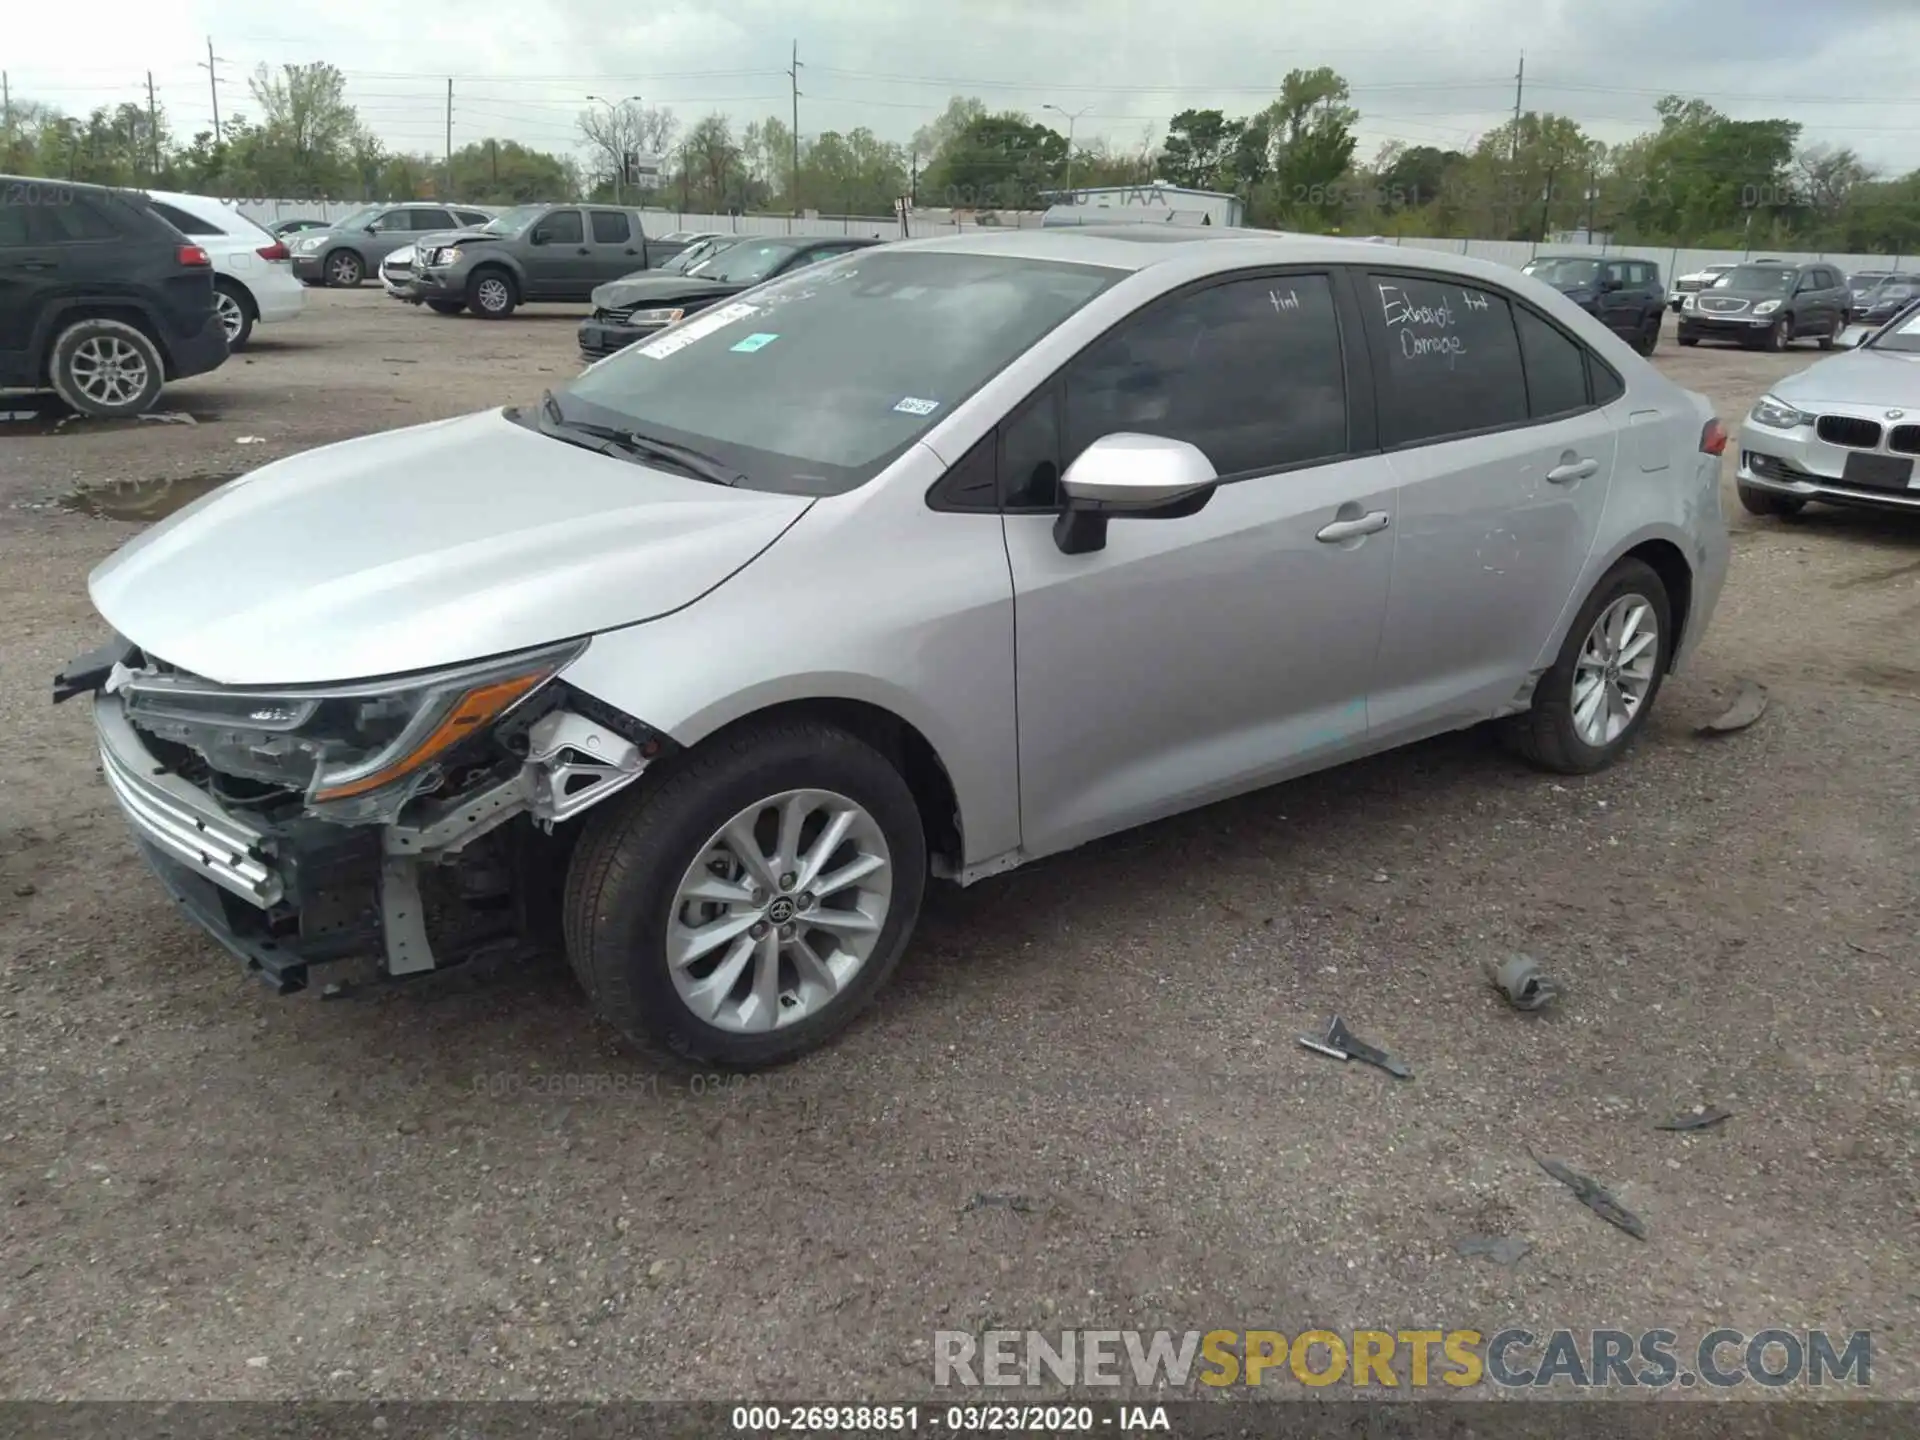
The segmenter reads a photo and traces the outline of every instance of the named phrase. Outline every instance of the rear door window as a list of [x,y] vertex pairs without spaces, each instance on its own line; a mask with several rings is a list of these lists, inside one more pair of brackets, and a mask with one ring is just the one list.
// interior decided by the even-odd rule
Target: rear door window
[[1361,307],[1376,368],[1382,445],[1387,447],[1435,441],[1526,422],[1530,418],[1525,371],[1509,302],[1504,297],[1450,277],[1375,273],[1365,277]]
[[486,224],[490,217],[478,212],[464,211],[456,211],[455,214],[458,221],[462,226],[482,226]]
[[131,219],[122,220],[117,212],[119,208],[116,202],[76,194],[68,201],[30,207],[28,227],[35,244],[54,244],[117,239],[132,230]]
[[452,215],[444,209],[420,209],[411,212],[411,229],[416,232],[436,231],[450,229],[454,226]]
[[151,209],[184,235],[191,236],[220,235],[226,233],[218,227],[198,218],[175,206],[159,201],[151,201]]
[[1531,418],[1544,419],[1585,409],[1589,403],[1585,350],[1578,343],[1522,305],[1514,310],[1528,390]]
[[625,244],[632,234],[628,218],[624,213],[615,211],[592,211],[591,216],[592,239],[598,244]]

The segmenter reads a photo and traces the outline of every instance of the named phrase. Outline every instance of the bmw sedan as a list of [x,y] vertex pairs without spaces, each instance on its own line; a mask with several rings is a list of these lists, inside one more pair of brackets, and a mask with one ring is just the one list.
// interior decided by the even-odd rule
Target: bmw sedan
[[1859,346],[1780,381],[1754,405],[1741,430],[1738,493],[1744,508],[1757,515],[1792,516],[1812,502],[1920,512],[1920,484],[1914,466],[1920,455],[1920,300],[1911,300],[1900,314],[1863,338]]
[[1469,257],[1335,240],[1151,225],[957,235],[875,248],[775,280],[645,339],[531,402],[353,440],[262,466],[138,536],[90,576],[91,598],[115,636],[56,677],[55,698],[88,697],[106,784],[181,912],[284,990],[305,985],[310,968],[361,955],[401,978],[556,932],[592,1005],[627,1036],[710,1064],[759,1067],[822,1045],[872,1000],[908,947],[930,878],[967,885],[1128,828],[1436,734],[1493,720],[1520,757],[1554,772],[1591,773],[1621,757],[1710,622],[1728,559],[1718,480],[1726,437],[1705,398],[1680,388],[1554,288]]

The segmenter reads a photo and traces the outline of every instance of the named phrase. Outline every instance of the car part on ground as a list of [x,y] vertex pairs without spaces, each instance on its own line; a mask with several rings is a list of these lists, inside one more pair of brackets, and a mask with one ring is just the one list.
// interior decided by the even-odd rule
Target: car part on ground
[[1920,460],[1920,378],[1915,357],[1920,357],[1920,299],[1915,299],[1893,319],[1864,336],[1860,345],[1777,382],[1752,408],[1741,426],[1737,494],[1749,514],[1782,518],[1796,515],[1811,501],[1848,506],[1920,512],[1920,483],[1916,483],[1916,460]]
[[1503,720],[1537,764],[1584,773],[1618,758],[1713,615],[1728,556],[1717,484],[1726,435],[1703,398],[1678,388],[1566,297],[1478,261],[1351,242],[1128,226],[909,241],[770,281],[551,390],[538,406],[442,421],[274,462],[143,533],[91,576],[94,604],[128,642],[62,676],[57,694],[91,693],[108,782],[164,883],[221,942],[289,986],[316,963],[372,952],[390,975],[414,974],[558,929],[598,1012],[627,1035],[703,1062],[752,1068],[797,1056],[853,1022],[907,945],[929,876],[971,882],[1219,798],[1487,720]]
[[139,191],[0,176],[0,253],[7,255],[11,281],[0,288],[0,386],[51,390],[79,413],[102,418],[125,418],[151,409],[166,382],[218,369],[230,352],[217,304],[213,263],[206,249],[184,239]]

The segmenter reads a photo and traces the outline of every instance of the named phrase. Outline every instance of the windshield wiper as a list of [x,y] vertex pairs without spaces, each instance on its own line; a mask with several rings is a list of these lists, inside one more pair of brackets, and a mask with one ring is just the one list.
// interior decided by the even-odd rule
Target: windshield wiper
[[729,487],[735,486],[745,477],[704,452],[627,428],[600,424],[566,417],[550,389],[543,397],[542,408],[548,424],[541,427],[549,433],[567,432],[602,442],[600,449],[669,465],[703,480]]

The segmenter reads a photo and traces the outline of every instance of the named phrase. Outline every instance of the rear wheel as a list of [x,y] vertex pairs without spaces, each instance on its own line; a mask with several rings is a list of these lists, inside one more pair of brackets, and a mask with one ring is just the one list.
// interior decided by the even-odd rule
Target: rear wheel
[[146,412],[156,402],[164,384],[164,363],[157,347],[147,335],[125,321],[99,318],[76,321],[61,332],[54,341],[49,361],[50,383],[61,399],[75,411],[102,418],[128,417]]
[[468,282],[466,304],[476,315],[489,319],[500,319],[509,316],[518,304],[517,288],[510,274],[496,267],[475,272]]
[[1593,773],[1612,763],[1640,730],[1659,690],[1669,657],[1670,601],[1664,584],[1650,565],[1628,557],[1606,574],[1578,613],[1556,661],[1538,683],[1530,710],[1504,722],[1503,737],[1519,754],[1542,769],[1569,774]]
[[1797,515],[1803,510],[1807,502],[1797,497],[1782,495],[1756,487],[1738,485],[1737,492],[1742,507],[1749,513],[1757,516],[1785,518]]
[[1639,341],[1635,348],[1644,356],[1651,356],[1656,352],[1661,335],[1662,323],[1662,313],[1655,310],[1643,327]]
[[216,309],[227,338],[230,353],[244,349],[249,340],[256,318],[256,313],[252,297],[237,283],[223,276],[216,279]]
[[820,1045],[854,1019],[884,983],[905,947],[918,915],[927,873],[924,823],[900,770],[871,745],[844,731],[812,720],[750,724],[681,759],[658,784],[642,783],[591,817],[570,864],[564,910],[568,957],[599,1014],[628,1037],[700,1062],[747,1069],[784,1062]]
[[1835,317],[1828,334],[1820,338],[1818,345],[1821,350],[1828,351],[1834,349],[1846,327],[1847,322],[1845,314],[1840,314]]
[[466,307],[465,302],[459,301],[437,300],[426,301],[427,306],[437,314],[446,315],[456,315],[462,312]]

